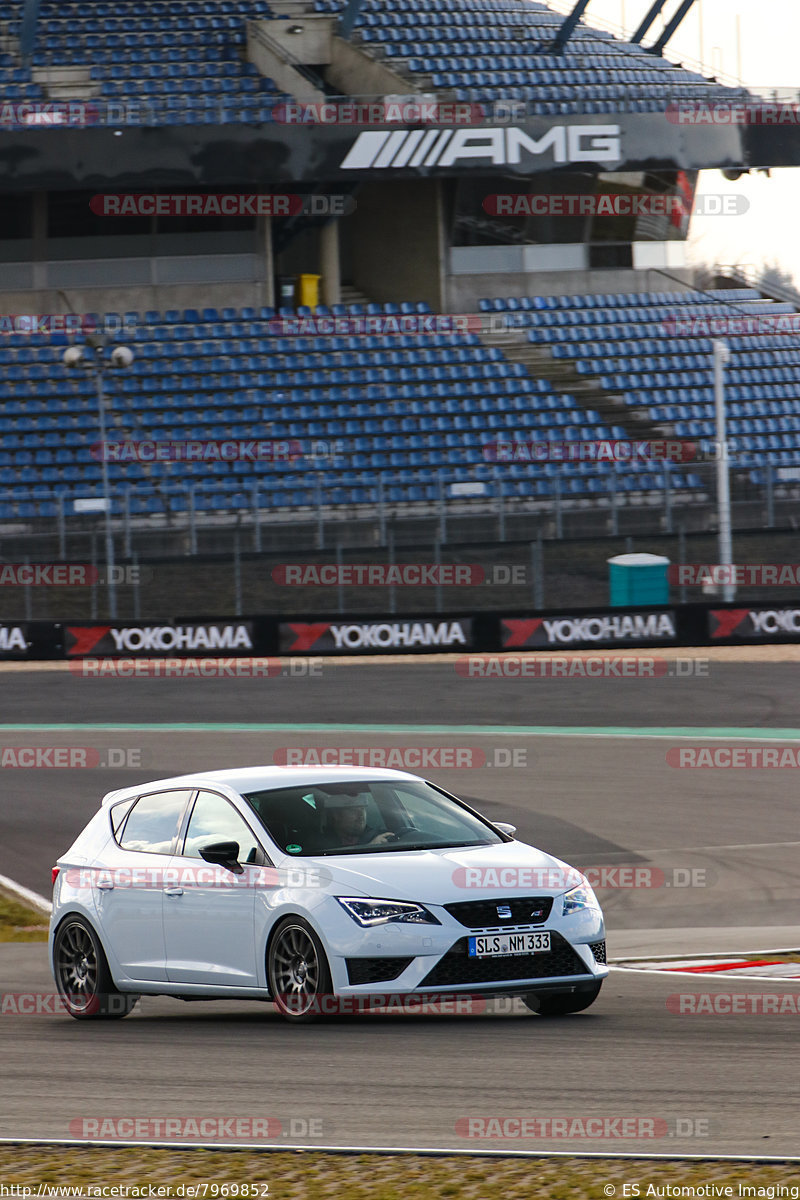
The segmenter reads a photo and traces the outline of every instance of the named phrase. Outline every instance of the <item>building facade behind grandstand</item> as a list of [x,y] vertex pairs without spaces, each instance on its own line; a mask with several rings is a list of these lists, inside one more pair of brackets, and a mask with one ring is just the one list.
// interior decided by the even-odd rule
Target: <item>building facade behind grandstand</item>
[[[545,544],[605,536],[611,549],[664,545],[679,559],[713,522],[715,443],[712,348],[717,337],[729,342],[728,427],[735,523],[741,530],[781,529],[791,521],[800,475],[800,368],[794,348],[799,319],[794,298],[732,272],[698,287],[683,258],[687,236],[703,168],[741,172],[800,163],[796,110],[671,62],[651,27],[630,42],[530,0],[148,0],[130,8],[103,0],[4,0],[0,5],[0,293],[0,554],[7,561],[101,557],[103,517],[78,511],[110,482],[116,555],[121,563],[237,553],[237,561],[335,550],[345,560],[446,556],[449,543],[501,542],[542,581]],[[100,438],[95,372],[66,370],[62,353],[99,333],[135,354],[127,370],[103,369],[107,428]],[[585,554],[577,541],[564,578]]]

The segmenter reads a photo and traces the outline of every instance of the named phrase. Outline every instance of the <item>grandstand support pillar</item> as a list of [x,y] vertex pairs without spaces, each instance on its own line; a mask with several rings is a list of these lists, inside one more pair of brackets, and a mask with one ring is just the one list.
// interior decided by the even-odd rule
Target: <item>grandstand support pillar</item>
[[337,218],[323,225],[320,231],[319,251],[320,255],[321,293],[321,302],[328,306],[341,303],[341,284],[339,222]]
[[658,15],[665,6],[666,0],[655,0],[650,9],[633,35],[630,40],[632,44],[640,44],[644,36]]
[[37,34],[40,4],[42,0],[25,0],[22,17],[19,41],[20,54],[27,65],[30,61],[35,47]]
[[270,215],[264,215],[257,218],[258,222],[257,235],[264,266],[263,283],[263,305],[277,309],[275,291],[275,269],[272,238],[272,223]]
[[43,291],[47,286],[47,274],[48,240],[47,236],[48,216],[48,200],[47,193],[43,191],[36,191],[32,197],[32,241],[33,245],[32,266],[32,276],[33,288],[38,291]]
[[349,41],[358,17],[364,4],[365,0],[348,0],[347,6],[341,19],[339,25],[337,32],[340,37],[346,41]]
[[647,48],[648,53],[661,56],[666,46],[685,18],[693,7],[695,0],[683,0],[677,11],[665,27],[661,35],[652,47]]
[[[733,561],[732,549],[729,462],[727,445],[725,401],[724,368],[730,357],[730,351],[725,341],[715,339],[713,352],[714,364],[714,381],[716,432],[718,451],[716,463],[719,548],[719,564],[730,565]],[[732,584],[726,582],[723,586],[723,600],[730,603],[735,597],[735,589]]]
[[574,31],[580,19],[590,2],[590,0],[576,0],[575,6],[572,12],[566,17],[559,30],[553,43],[553,47],[556,51],[561,52]]

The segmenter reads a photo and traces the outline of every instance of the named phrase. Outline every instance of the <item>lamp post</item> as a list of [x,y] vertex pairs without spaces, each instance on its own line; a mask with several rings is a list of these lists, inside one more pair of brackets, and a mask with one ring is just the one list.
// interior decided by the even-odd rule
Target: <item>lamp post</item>
[[[717,450],[716,473],[718,517],[719,559],[720,565],[731,566],[733,561],[732,548],[729,464],[727,445],[725,402],[724,368],[730,358],[730,351],[727,342],[715,339],[713,349],[715,409]],[[725,602],[733,601],[735,594],[735,588],[731,582],[726,582],[723,586],[723,598]]]
[[[111,519],[111,501],[106,443],[105,400],[103,373],[106,365],[104,353],[109,341],[105,334],[93,333],[86,336],[86,343],[93,353],[88,357],[84,346],[69,346],[61,358],[68,369],[82,367],[94,373],[96,389],[101,455],[101,473],[104,502],[106,579],[108,595],[109,618],[115,620],[117,616],[116,582],[114,576],[114,546]],[[119,369],[130,367],[134,359],[133,352],[127,346],[115,346],[110,355],[111,365]]]

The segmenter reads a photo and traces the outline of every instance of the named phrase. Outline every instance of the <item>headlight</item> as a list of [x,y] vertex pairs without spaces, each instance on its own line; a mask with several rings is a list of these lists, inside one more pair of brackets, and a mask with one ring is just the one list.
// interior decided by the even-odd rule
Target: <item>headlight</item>
[[563,902],[562,915],[566,916],[577,911],[589,908],[599,908],[599,904],[593,891],[588,882],[584,882],[564,894],[562,898]]
[[369,927],[394,922],[418,924],[441,924],[424,906],[415,903],[374,899],[335,897],[349,915],[362,927]]

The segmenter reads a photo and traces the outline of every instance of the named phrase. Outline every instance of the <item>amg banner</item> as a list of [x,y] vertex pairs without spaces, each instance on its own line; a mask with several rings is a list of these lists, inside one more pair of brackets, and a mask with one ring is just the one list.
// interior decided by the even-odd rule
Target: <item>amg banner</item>
[[585,647],[625,645],[677,644],[676,615],[673,610],[657,610],[629,612],[615,610],[597,613],[561,615],[555,614],[532,618],[501,617],[501,648],[505,650],[559,647]]
[[[67,112],[59,129],[43,127],[57,118],[31,104],[0,115],[0,181],[5,191],[60,190],[67,186],[117,192],[175,187],[217,192],[221,184],[270,189],[274,185],[413,177],[463,177],[483,174],[528,177],[534,172],[676,170],[747,167],[751,162],[746,143],[748,133],[757,132],[756,165],[790,165],[800,160],[800,129],[756,130],[730,123],[692,124],[690,131],[663,113],[568,114],[540,117],[506,107],[469,113],[467,128],[441,111],[430,122],[406,119],[396,122],[388,109],[378,128],[346,103],[338,113],[302,114],[276,110],[276,120],[261,124],[226,122],[159,128],[166,116],[155,106],[141,100],[130,106],[116,102],[113,111],[93,100],[90,111]],[[124,128],[126,154],[120,163],[118,132]],[[770,155],[764,154],[763,137],[772,134]],[[70,177],[65,176],[64,163],[72,164]]]
[[800,607],[751,607],[712,609],[708,610],[708,634],[710,642],[763,641],[781,643],[800,639]]
[[138,657],[202,655],[225,656],[248,656],[254,653],[253,628],[251,622],[203,623],[178,624],[168,623],[116,624],[71,624],[64,627],[64,650],[67,657],[114,657],[125,656]]
[[370,620],[328,621],[313,623],[288,622],[279,624],[280,653],[319,653],[360,654],[453,651],[472,648],[473,641],[472,619],[455,619],[438,617],[434,619],[414,619],[383,621]]

